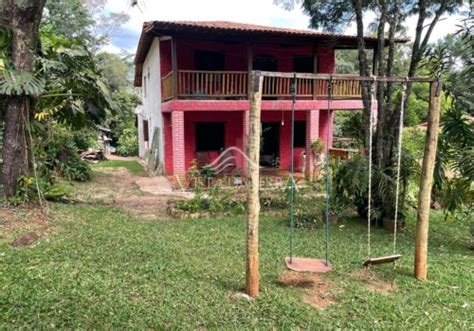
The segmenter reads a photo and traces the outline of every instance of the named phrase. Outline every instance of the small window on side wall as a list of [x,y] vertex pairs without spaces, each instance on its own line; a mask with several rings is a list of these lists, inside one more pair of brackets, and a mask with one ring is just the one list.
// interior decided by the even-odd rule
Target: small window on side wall
[[147,142],[149,141],[149,133],[148,120],[143,120],[143,133],[144,141]]
[[146,99],[147,96],[147,78],[145,75],[143,78],[143,94]]

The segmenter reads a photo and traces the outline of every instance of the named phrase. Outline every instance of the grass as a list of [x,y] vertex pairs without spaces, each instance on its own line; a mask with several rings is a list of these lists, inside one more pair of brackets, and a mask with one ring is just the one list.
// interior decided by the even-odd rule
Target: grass
[[145,170],[141,164],[138,161],[134,160],[107,160],[109,161],[105,161],[92,165],[93,168],[123,168],[127,169],[130,173],[134,175],[143,177],[147,175]]
[[[245,285],[245,245],[246,225],[244,217],[201,219],[185,221],[169,220],[147,221],[130,217],[116,208],[98,204],[61,205],[50,204],[51,219],[48,234],[30,247],[15,249],[0,234],[0,329],[42,328],[101,329],[108,328],[231,329],[326,329],[330,328],[437,329],[470,329],[474,323],[472,273],[473,255],[467,248],[469,224],[445,222],[441,214],[434,213],[431,220],[429,255],[429,281],[421,282],[413,279],[414,221],[413,214],[408,220],[408,227],[399,237],[399,251],[403,256],[395,271],[389,264],[372,268],[378,278],[397,284],[388,294],[369,291],[364,282],[353,275],[362,269],[360,264],[366,257],[366,227],[364,221],[349,218],[343,224],[332,226],[328,256],[334,267],[334,271],[321,277],[324,282],[333,284],[328,293],[338,302],[320,311],[304,302],[305,289],[283,286],[278,280],[285,271],[283,260],[288,253],[288,229],[285,218],[262,217],[260,226],[261,296],[252,302],[233,295]],[[308,257],[323,257],[323,229],[311,230],[296,229],[295,234],[295,255]],[[391,254],[392,237],[382,229],[375,229],[372,238],[374,255]]]

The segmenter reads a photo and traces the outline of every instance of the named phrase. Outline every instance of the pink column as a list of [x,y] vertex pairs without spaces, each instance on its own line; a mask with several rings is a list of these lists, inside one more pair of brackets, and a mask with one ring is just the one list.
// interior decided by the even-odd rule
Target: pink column
[[185,142],[184,133],[184,111],[172,111],[171,122],[172,135],[173,147],[172,156],[173,162],[173,175],[184,176],[185,174],[185,147],[184,140]]
[[321,110],[320,119],[320,127],[319,136],[326,144],[328,137],[328,129],[329,131],[329,143],[328,143],[330,148],[332,147],[333,139],[333,129],[334,115],[334,111],[330,111],[329,118],[328,115],[328,110]]
[[311,179],[311,173],[313,169],[313,160],[311,150],[311,143],[319,137],[319,120],[320,110],[308,110],[306,116],[306,148],[305,152],[306,154],[305,175],[307,179]]
[[329,147],[332,148],[333,146],[333,134],[334,122],[334,118],[335,114],[333,110],[331,110],[329,116]]

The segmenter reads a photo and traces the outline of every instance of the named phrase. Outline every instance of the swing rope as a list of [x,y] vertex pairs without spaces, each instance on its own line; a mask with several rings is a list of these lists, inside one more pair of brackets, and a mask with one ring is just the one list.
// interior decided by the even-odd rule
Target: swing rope
[[[400,182],[401,159],[402,149],[403,122],[404,120],[404,106],[406,95],[407,82],[406,80],[402,87],[401,102],[400,112],[399,127],[399,133],[397,149],[398,149],[397,162],[396,188],[395,204],[394,227],[393,250],[393,254],[396,254],[397,241],[398,219],[399,198]],[[408,78],[405,79],[408,80]]]
[[[400,175],[401,169],[402,138],[403,130],[404,108],[408,78],[407,77],[402,87],[400,114],[399,127],[399,133],[397,145],[397,162],[396,185],[395,208],[394,222],[393,251],[393,255],[389,257],[384,257],[373,259],[371,259],[371,207],[372,185],[372,155],[373,135],[374,115],[373,108],[370,109],[369,130],[368,174],[368,214],[367,218],[368,226],[368,259],[364,264],[364,266],[368,266],[378,260],[378,263],[393,262],[395,267],[396,260],[401,256],[396,254],[397,248],[398,213],[399,207]],[[375,86],[375,76],[371,86],[373,90]],[[374,91],[372,91],[372,95],[374,95]]]
[[330,168],[329,166],[330,160],[329,142],[330,138],[330,129],[329,125],[330,121],[332,106],[332,99],[333,81],[331,75],[328,84],[328,105],[326,123],[327,121],[326,140],[326,161],[325,165],[326,179],[326,193],[325,216],[325,262],[328,266],[328,253],[329,231],[329,216],[330,182],[330,172],[329,174]]
[[290,259],[290,263],[292,263],[293,255],[293,248],[294,214],[295,192],[294,169],[294,126],[295,116],[294,111],[295,113],[296,93],[296,72],[294,75],[293,80],[290,88],[292,97],[291,122],[291,149],[290,178],[291,182],[290,191],[290,226],[289,243],[290,253],[289,255]]
[[[290,221],[289,244],[289,259],[290,265],[293,261],[294,237],[294,209],[296,185],[294,178],[294,133],[295,111],[295,107],[297,92],[297,86],[296,73],[295,71],[292,83],[290,86],[292,99],[291,118],[291,148],[290,179],[291,183],[290,188],[290,210],[289,215]],[[327,121],[328,125],[326,135],[326,162],[325,166],[326,178],[325,230],[325,262],[326,266],[329,266],[328,256],[329,228],[329,195],[330,191],[329,164],[330,157],[329,148],[330,131],[329,124],[331,114],[330,113],[332,109],[332,97],[333,81],[331,76],[328,82],[328,98]]]
[[[368,241],[368,260],[371,256],[371,208],[372,186],[372,155],[373,133],[373,123],[374,121],[373,116],[374,114],[372,105],[370,109],[369,124],[369,139],[368,162],[368,200],[367,219],[368,225],[367,229]],[[374,95],[375,78],[374,76],[374,80],[371,82],[372,96]]]

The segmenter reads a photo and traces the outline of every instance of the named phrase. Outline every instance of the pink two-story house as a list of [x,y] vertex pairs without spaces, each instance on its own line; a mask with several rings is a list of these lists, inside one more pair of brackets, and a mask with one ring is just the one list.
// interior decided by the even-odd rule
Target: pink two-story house
[[[152,146],[152,140],[155,135],[155,152],[166,173],[181,176],[185,174],[194,160],[210,162],[227,148],[233,146],[245,151],[248,129],[249,103],[249,77],[252,70],[283,72],[335,73],[335,49],[357,49],[357,39],[353,36],[325,33],[309,30],[295,30],[220,21],[202,22],[171,22],[155,21],[144,23],[135,59],[135,86],[142,88],[143,106],[138,113],[140,156],[144,157],[146,150]],[[261,121],[262,127],[261,167],[277,166],[281,169],[289,169],[291,160],[290,152],[291,136],[291,79],[277,77],[264,79]],[[329,129],[329,145],[332,146],[333,111],[328,111],[327,92],[327,82],[298,79],[295,119],[295,168],[302,169],[302,153],[310,154],[310,143],[318,138],[326,140]],[[334,81],[332,109],[347,110],[363,109],[358,81]],[[376,39],[369,37],[365,39],[366,47],[376,50]],[[234,155],[237,168],[246,166],[243,158],[239,155]],[[306,173],[312,170],[311,162],[306,162]]]

